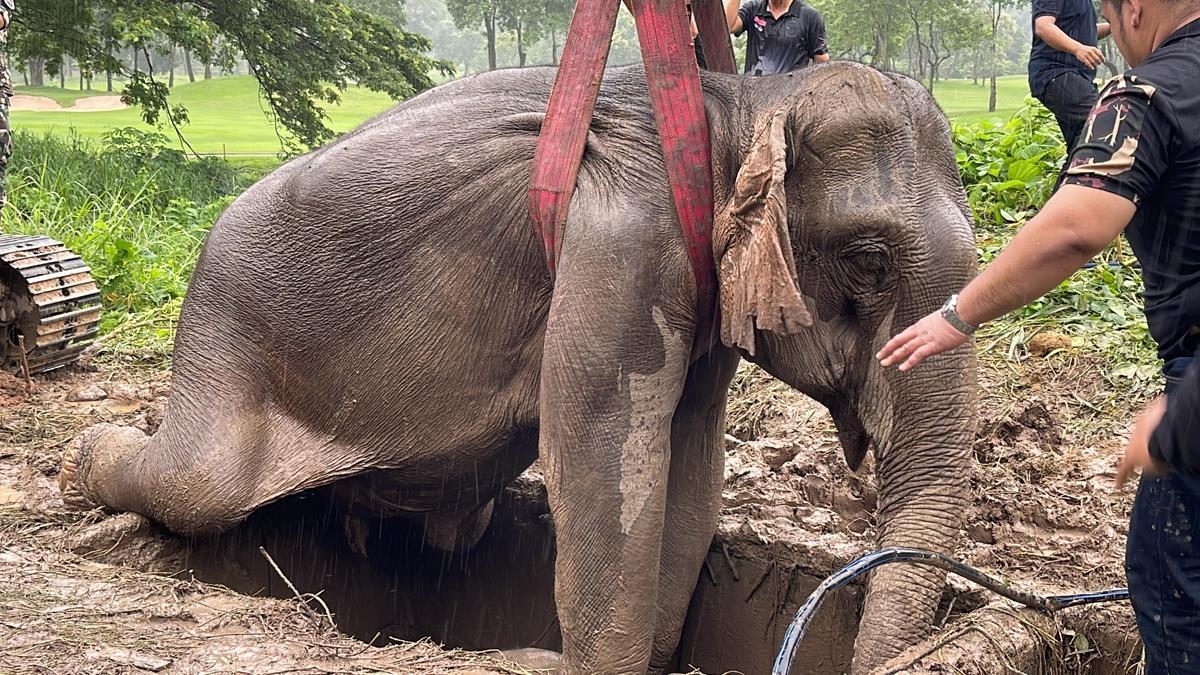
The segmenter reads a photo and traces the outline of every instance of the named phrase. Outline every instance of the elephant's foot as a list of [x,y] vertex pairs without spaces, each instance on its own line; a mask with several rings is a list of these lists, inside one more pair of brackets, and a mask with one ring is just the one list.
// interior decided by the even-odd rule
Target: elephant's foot
[[535,648],[524,648],[520,649],[504,650],[500,652],[503,659],[543,675],[558,675],[561,659],[561,654],[553,651]]
[[143,432],[135,428],[108,424],[99,424],[84,430],[63,452],[59,476],[59,485],[62,501],[68,507],[81,510],[89,510],[99,507],[111,506],[99,497],[96,490],[98,480],[108,475],[121,459],[144,446],[148,438]]
[[494,506],[494,500],[490,500],[471,512],[448,514],[429,514],[425,521],[425,539],[433,547],[443,551],[450,552],[464,548],[471,548],[479,541],[490,524]]

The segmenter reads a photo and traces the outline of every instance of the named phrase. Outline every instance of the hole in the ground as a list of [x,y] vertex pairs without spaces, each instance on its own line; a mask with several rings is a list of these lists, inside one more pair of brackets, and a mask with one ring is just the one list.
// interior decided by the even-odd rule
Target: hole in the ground
[[[321,593],[342,631],[363,640],[430,638],[447,646],[476,650],[533,646],[558,651],[561,640],[553,605],[553,530],[541,485],[524,481],[498,502],[491,526],[478,544],[467,552],[448,554],[425,545],[420,525],[398,520],[374,522],[367,538],[368,559],[355,554],[347,542],[341,518],[319,494],[290,499],[259,510],[242,526],[220,538],[191,542],[185,563],[198,580],[227,586],[239,592],[289,598],[293,595],[259,552],[262,545],[302,593]],[[741,555],[736,543],[711,550],[692,599],[675,665],[686,672],[691,665],[707,672],[768,673],[788,623],[801,602],[821,580],[803,562],[778,555],[769,562]],[[830,597],[807,635],[792,673],[818,675],[844,672],[849,665],[857,626],[860,591],[855,586]]]

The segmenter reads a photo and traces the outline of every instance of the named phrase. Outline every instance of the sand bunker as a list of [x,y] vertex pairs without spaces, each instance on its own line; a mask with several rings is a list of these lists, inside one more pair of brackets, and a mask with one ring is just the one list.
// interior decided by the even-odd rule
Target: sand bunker
[[120,96],[111,95],[97,96],[90,96],[77,99],[72,107],[63,107],[56,101],[48,97],[17,94],[10,99],[11,109],[15,111],[58,112],[94,112],[120,110],[128,107],[121,100]]

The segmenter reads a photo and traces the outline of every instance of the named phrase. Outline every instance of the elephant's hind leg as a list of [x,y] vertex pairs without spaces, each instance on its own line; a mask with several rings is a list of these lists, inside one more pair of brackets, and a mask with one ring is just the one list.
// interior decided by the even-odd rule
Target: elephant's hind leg
[[60,484],[64,502],[77,507],[99,507],[142,514],[181,534],[206,534],[220,532],[235,526],[255,509],[267,503],[366,469],[365,453],[320,436],[285,415],[256,411],[252,406],[232,406],[203,414],[186,406],[170,410],[162,428],[150,439],[137,430],[108,424],[87,429],[64,453]]

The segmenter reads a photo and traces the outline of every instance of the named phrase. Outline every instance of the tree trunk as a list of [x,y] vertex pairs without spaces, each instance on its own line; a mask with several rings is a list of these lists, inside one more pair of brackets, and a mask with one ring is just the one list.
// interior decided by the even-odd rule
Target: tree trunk
[[184,52],[184,63],[189,82],[195,83],[195,76],[192,63],[191,50],[185,47]]
[[992,32],[990,48],[991,56],[991,68],[988,112],[995,112],[997,104],[997,81],[998,59],[997,39],[998,33],[998,26],[1000,15],[1000,9],[998,5],[997,0],[993,0]]
[[65,83],[67,75],[70,69],[70,57],[64,56],[62,64],[60,68],[60,88],[65,90],[66,88]]
[[43,58],[28,59],[28,65],[30,76],[30,86],[35,87],[44,87],[45,61]]
[[175,76],[174,57],[176,49],[176,46],[172,41],[169,45],[169,50],[166,56],[166,69],[168,72],[168,87],[173,89]]
[[558,52],[557,37],[555,29],[551,29],[552,62],[551,65],[556,66],[558,65]]
[[211,63],[206,61],[204,64],[204,68],[203,79],[208,80],[212,79]]
[[487,41],[489,70],[495,70],[497,67],[496,50],[496,20],[495,11],[491,10],[485,17],[485,25]]
[[516,25],[516,35],[519,67],[523,68],[526,64],[526,60],[527,56],[524,48],[522,26],[521,22],[518,18]]
[[132,69],[134,73],[139,73],[139,58],[138,51],[136,47],[131,47],[132,55]]
[[111,71],[106,71],[106,90],[109,94],[113,92],[113,79]]
[[28,87],[30,85],[28,71],[24,67],[21,71],[25,86]]

